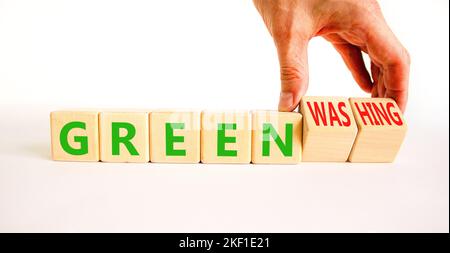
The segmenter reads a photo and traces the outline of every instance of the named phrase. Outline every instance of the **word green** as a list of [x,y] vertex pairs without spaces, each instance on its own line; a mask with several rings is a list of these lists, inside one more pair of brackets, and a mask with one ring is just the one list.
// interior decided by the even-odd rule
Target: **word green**
[[[283,141],[271,123],[263,123],[263,133],[262,156],[270,156],[270,147],[271,143],[270,139],[272,138],[284,156],[289,157],[293,156],[293,123],[285,123],[285,140]],[[124,122],[112,122],[111,128],[112,148],[112,155],[120,155],[120,144],[123,144],[132,156],[138,156],[139,154],[135,147],[130,141],[136,136],[136,127],[130,123]],[[88,153],[88,136],[75,136],[74,141],[80,144],[80,148],[75,148],[69,145],[68,135],[71,130],[77,128],[86,130],[86,123],[77,121],[73,121],[68,123],[62,127],[60,134],[60,143],[63,150],[72,155],[84,155]],[[236,130],[236,123],[219,123],[217,133],[217,156],[228,157],[237,157],[237,150],[226,149],[226,143],[236,143],[236,136],[226,136],[226,130]],[[185,129],[185,123],[165,123],[166,153],[167,156],[186,156],[186,149],[175,149],[173,144],[184,142],[184,136],[174,134],[174,129]],[[120,136],[120,129],[125,129],[127,132],[125,136]]]

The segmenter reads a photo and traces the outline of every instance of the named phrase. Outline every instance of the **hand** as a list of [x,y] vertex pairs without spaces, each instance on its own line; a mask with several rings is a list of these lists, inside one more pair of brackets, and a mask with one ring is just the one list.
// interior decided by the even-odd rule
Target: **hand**
[[[281,78],[281,89],[279,105],[279,111],[291,111],[296,108],[301,98],[306,92],[308,85],[308,71],[307,48],[309,40],[316,36],[321,36],[331,43],[341,56],[358,84],[365,91],[372,94],[372,97],[387,97],[395,99],[401,110],[404,111],[407,103],[410,58],[408,53],[387,25],[383,17],[378,3],[374,0],[253,0],[275,42],[279,58]],[[361,50],[370,56],[371,62],[371,77],[365,66]]]

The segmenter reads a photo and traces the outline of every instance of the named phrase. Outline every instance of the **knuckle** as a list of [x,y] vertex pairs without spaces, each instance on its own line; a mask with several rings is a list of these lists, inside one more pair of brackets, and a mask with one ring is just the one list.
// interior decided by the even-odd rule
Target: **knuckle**
[[408,51],[403,47],[401,47],[393,56],[391,60],[388,64],[388,66],[394,67],[398,67],[402,68],[407,69],[410,67],[411,61],[411,57]]
[[283,90],[290,91],[298,89],[298,87],[306,81],[307,77],[300,69],[300,68],[289,66],[282,66],[280,69],[280,78],[282,82],[283,86]]
[[283,66],[280,69],[281,80],[285,81],[300,80],[301,78],[301,74],[299,69],[295,67]]
[[409,68],[411,61],[410,55],[408,51],[404,48],[402,47],[399,54],[397,58],[398,65],[404,66]]

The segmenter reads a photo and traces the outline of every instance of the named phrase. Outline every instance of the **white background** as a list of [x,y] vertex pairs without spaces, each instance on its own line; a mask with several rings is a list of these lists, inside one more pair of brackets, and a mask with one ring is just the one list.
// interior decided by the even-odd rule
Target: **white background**
[[[449,74],[449,1],[379,1],[388,23],[412,55],[410,98],[406,115],[409,132],[396,162],[391,164],[369,164],[303,163],[291,166],[231,165],[116,164],[55,162],[50,160],[49,112],[56,109],[85,107],[109,108],[276,109],[279,91],[278,63],[273,43],[251,1],[213,1],[205,0],[183,1],[60,1],[44,1],[0,0],[0,232],[113,232],[117,231],[132,232],[449,232]],[[310,86],[307,95],[341,96],[366,96],[357,86],[339,56],[329,44],[319,37],[311,41],[309,50],[310,68]]]

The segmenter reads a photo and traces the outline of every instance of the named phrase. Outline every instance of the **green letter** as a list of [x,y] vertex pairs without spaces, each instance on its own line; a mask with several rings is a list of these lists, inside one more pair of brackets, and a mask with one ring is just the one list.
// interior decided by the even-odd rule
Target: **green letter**
[[284,144],[276,131],[272,125],[272,124],[268,123],[264,123],[263,126],[263,147],[262,145],[263,151],[262,149],[263,156],[270,156],[270,136],[272,136],[275,142],[284,156],[292,156],[293,142],[293,124],[291,123],[286,123],[285,126],[285,133],[286,139]]
[[218,125],[217,138],[217,156],[225,156],[236,157],[237,155],[237,151],[235,150],[226,150],[225,148],[225,144],[228,143],[236,143],[236,137],[233,137],[225,136],[225,130],[236,130],[236,123],[228,123],[230,124],[223,123],[219,123]]
[[173,146],[175,142],[184,142],[184,136],[174,136],[174,134],[173,130],[176,129],[184,129],[184,123],[167,123],[165,124],[166,136],[166,155],[169,156],[186,156],[186,150],[178,150],[174,149],[174,146]]
[[85,122],[84,122],[72,121],[74,122],[70,122],[63,126],[60,133],[60,143],[63,150],[68,153],[72,155],[84,155],[88,153],[88,137],[86,136],[76,136],[74,137],[74,141],[80,143],[80,148],[76,149],[70,146],[68,142],[68,135],[69,131],[75,128],[79,128],[85,130],[86,126]]
[[[130,140],[135,136],[136,131],[135,127],[131,123],[123,122],[112,122],[111,128],[112,136],[112,155],[120,155],[120,143],[124,144],[128,151],[132,156],[138,156],[139,154],[136,149],[133,145]],[[127,135],[123,137],[120,137],[120,129],[122,128],[127,130]]]

